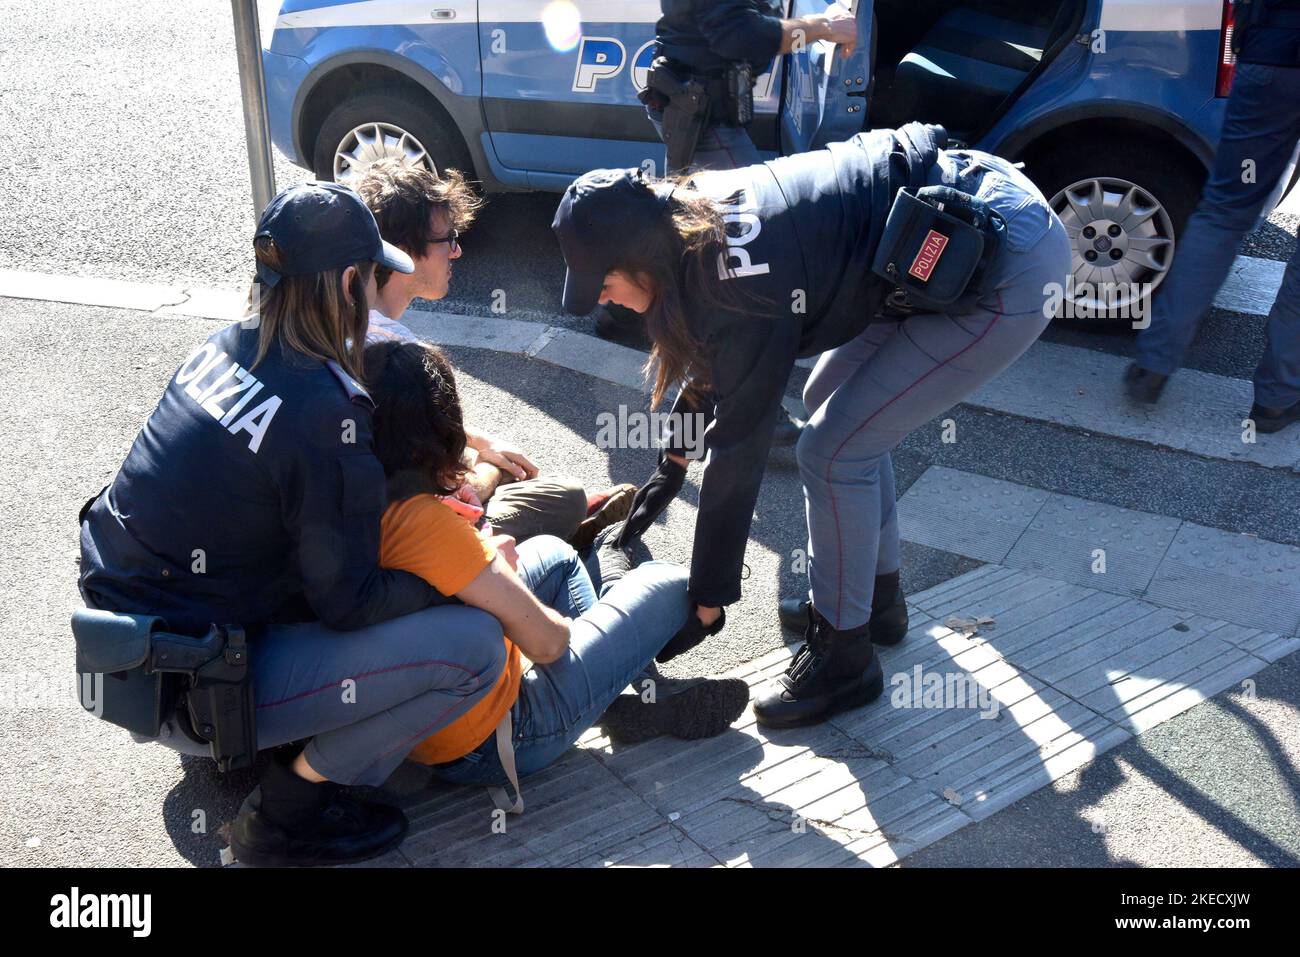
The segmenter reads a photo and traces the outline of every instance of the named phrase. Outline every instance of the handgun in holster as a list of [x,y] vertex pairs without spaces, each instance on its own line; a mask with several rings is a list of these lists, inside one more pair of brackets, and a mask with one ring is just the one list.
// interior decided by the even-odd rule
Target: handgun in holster
[[[157,738],[163,722],[175,716],[184,734],[210,745],[211,755],[223,772],[251,766],[256,754],[255,700],[252,687],[248,644],[242,627],[212,625],[202,638],[166,632],[166,622],[157,616],[135,615],[96,609],[82,609],[75,612],[72,621],[81,704],[105,720],[144,738]],[[101,684],[93,691],[87,677],[102,676]]]
[[901,187],[889,212],[871,270],[893,287],[885,299],[883,315],[901,319],[917,311],[945,313],[965,309],[983,294],[985,280],[1007,227],[1003,216],[980,199],[946,186],[931,186],[912,190]]
[[[708,87],[700,80],[678,71],[662,56],[653,61],[648,73],[646,90],[639,96],[647,105],[662,104],[663,118],[663,137],[666,147],[668,174],[684,172],[690,165],[701,135],[708,123],[711,107]],[[664,99],[657,99],[653,94],[657,94]]]

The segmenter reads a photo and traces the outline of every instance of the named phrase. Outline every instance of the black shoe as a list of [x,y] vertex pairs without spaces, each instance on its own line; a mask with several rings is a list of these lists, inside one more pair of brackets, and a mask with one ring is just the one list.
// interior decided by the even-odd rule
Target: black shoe
[[664,681],[679,686],[666,695],[667,687],[658,687],[654,703],[643,701],[641,694],[624,694],[614,701],[598,721],[613,742],[623,745],[633,744],[666,734],[680,739],[691,740],[716,736],[728,729],[743,712],[749,700],[749,686],[741,679],[699,679],[684,682]]
[[[274,764],[264,776],[262,783],[245,801],[232,827],[231,847],[237,860],[246,865],[277,867],[337,865],[356,863],[377,857],[399,846],[410,824],[399,807],[359,800],[343,793],[338,785],[328,782],[314,784],[301,779],[285,766]],[[288,802],[279,799],[286,790],[296,792]],[[284,779],[286,774],[302,784]],[[318,789],[313,795],[304,788]]]
[[607,585],[611,585],[625,576],[634,566],[629,548],[625,549],[618,546],[617,541],[623,530],[625,522],[619,521],[601,530],[595,537],[588,554],[584,559],[584,564],[598,591],[602,593]]
[[790,447],[795,445],[799,440],[802,430],[806,423],[795,416],[783,407],[781,416],[776,425],[773,435],[772,447]]
[[759,724],[771,728],[789,728],[819,723],[839,712],[867,704],[880,696],[884,688],[883,672],[877,657],[866,625],[852,631],[836,631],[815,609],[810,609],[810,619],[803,643],[785,674],[779,678],[776,687],[755,701],[754,711]]
[[[894,601],[890,605],[878,608],[874,605],[868,625],[872,641],[877,645],[890,646],[899,644],[907,634],[909,625],[908,612],[904,593],[900,588],[895,591]],[[782,628],[792,632],[802,632],[807,626],[811,601],[806,598],[790,598],[779,601],[778,615]]]
[[1300,401],[1288,407],[1282,408],[1269,407],[1254,403],[1251,408],[1250,417],[1255,423],[1256,430],[1261,433],[1275,433],[1300,420]]
[[1124,383],[1127,395],[1132,401],[1150,404],[1158,402],[1170,376],[1144,369],[1135,363],[1131,363],[1125,372]]

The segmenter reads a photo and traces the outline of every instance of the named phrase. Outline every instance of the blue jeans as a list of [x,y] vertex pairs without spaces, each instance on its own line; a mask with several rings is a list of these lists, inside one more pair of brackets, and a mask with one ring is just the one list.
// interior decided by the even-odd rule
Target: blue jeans
[[1067,232],[1036,187],[1019,171],[999,158],[972,151],[946,151],[930,173],[930,186],[941,183],[946,172],[950,186],[985,200],[1008,219],[1008,234],[993,264],[983,298],[968,313],[914,314],[902,322],[872,322],[857,338],[821,356],[805,387],[804,402],[812,414],[795,449],[804,487],[809,537],[809,572],[812,603],[836,629],[853,629],[869,620],[875,575],[898,570],[900,550],[891,451],[911,432],[957,404],[1012,363],[1035,341],[1049,322],[1049,285],[1063,286],[1071,266]]
[[[701,134],[691,164],[693,170],[730,170],[760,163],[763,159],[744,128],[717,125],[705,129]],[[663,134],[663,113],[647,108],[647,115],[662,140]]]
[[[673,564],[652,561],[641,565],[604,590],[598,600],[590,578],[573,549],[558,539],[543,536],[518,544],[519,573],[540,601],[574,620],[566,655],[548,664],[536,664],[522,677],[519,695],[511,710],[516,767],[520,778],[538,772],[560,757],[599,717],[685,623],[689,607],[686,570]],[[474,752],[431,769],[439,779],[461,785],[506,786],[507,781],[492,734]]]
[[[1196,210],[1185,229],[1172,266],[1154,305],[1150,327],[1139,335],[1136,360],[1141,367],[1167,375],[1176,371],[1216,293],[1226,279],[1241,239],[1256,223],[1263,206],[1282,175],[1300,137],[1300,68],[1238,63],[1214,166]],[[1254,378],[1256,401],[1270,407],[1287,407],[1300,400],[1300,253],[1298,249],[1287,266],[1280,291],[1268,317],[1265,350]],[[1254,165],[1254,182],[1243,182],[1247,161]]]
[[349,632],[332,631],[319,623],[269,626],[250,651],[259,750],[309,738],[305,751],[310,766],[330,780],[344,784],[381,785],[420,741],[463,715],[495,686],[505,668],[505,650],[499,621],[480,610],[450,603]]

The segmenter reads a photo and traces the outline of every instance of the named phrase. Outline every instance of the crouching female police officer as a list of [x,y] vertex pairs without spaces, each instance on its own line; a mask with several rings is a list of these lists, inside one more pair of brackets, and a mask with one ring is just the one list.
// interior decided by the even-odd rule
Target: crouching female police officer
[[169,632],[199,636],[213,623],[242,625],[247,634],[258,749],[310,739],[291,761],[273,761],[234,823],[232,842],[238,860],[254,865],[338,864],[373,857],[399,844],[408,825],[400,809],[347,797],[333,784],[381,785],[416,743],[463,715],[496,687],[505,667],[501,626],[483,611],[459,606],[427,607],[441,597],[419,577],[378,565],[386,476],[371,447],[372,399],[359,383],[376,263],[408,274],[414,268],[406,254],[382,241],[373,216],[356,194],[333,184],[308,184],[285,190],[263,211],[254,240],[260,296],[249,300],[258,320],[229,326],[198,347],[177,371],[113,481],[83,512],[81,589],[91,608],[161,617]]
[[825,149],[734,170],[698,173],[688,180],[654,182],[637,171],[596,170],[578,179],[563,196],[553,225],[567,262],[564,307],[580,315],[609,300],[645,314],[654,380],[652,406],[681,381],[677,408],[703,397],[713,419],[705,433],[706,463],[701,483],[689,583],[696,612],[661,661],[722,629],[723,607],[739,599],[742,559],[784,385],[797,357],[821,355],[803,393],[811,418],[796,448],[806,498],[811,603],[805,641],[777,686],[755,703],[757,719],[773,728],[813,723],[879,696],[884,679],[871,642],[897,643],[906,631],[906,608],[898,588],[899,543],[890,452],[906,435],[969,395],[1021,355],[1049,323],[1049,291],[1067,277],[1070,255],[1065,229],[1025,175],[998,157],[972,151],[947,151],[943,128],[912,124],[900,130],[866,132]]

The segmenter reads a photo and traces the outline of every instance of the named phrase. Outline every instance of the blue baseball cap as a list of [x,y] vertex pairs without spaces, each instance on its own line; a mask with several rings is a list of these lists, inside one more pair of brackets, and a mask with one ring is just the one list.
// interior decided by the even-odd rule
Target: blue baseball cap
[[631,251],[643,247],[647,237],[664,213],[668,196],[656,193],[653,185],[641,169],[599,169],[588,172],[573,182],[563,194],[552,225],[566,263],[566,274],[562,303],[568,313],[585,316],[597,306],[606,274],[625,260]]
[[254,238],[271,237],[281,254],[279,272],[259,262],[257,268],[258,279],[268,286],[275,286],[283,276],[309,275],[369,260],[401,273],[412,273],[415,265],[407,254],[382,239],[373,214],[356,193],[340,184],[312,181],[287,188],[274,197],[261,214]]

